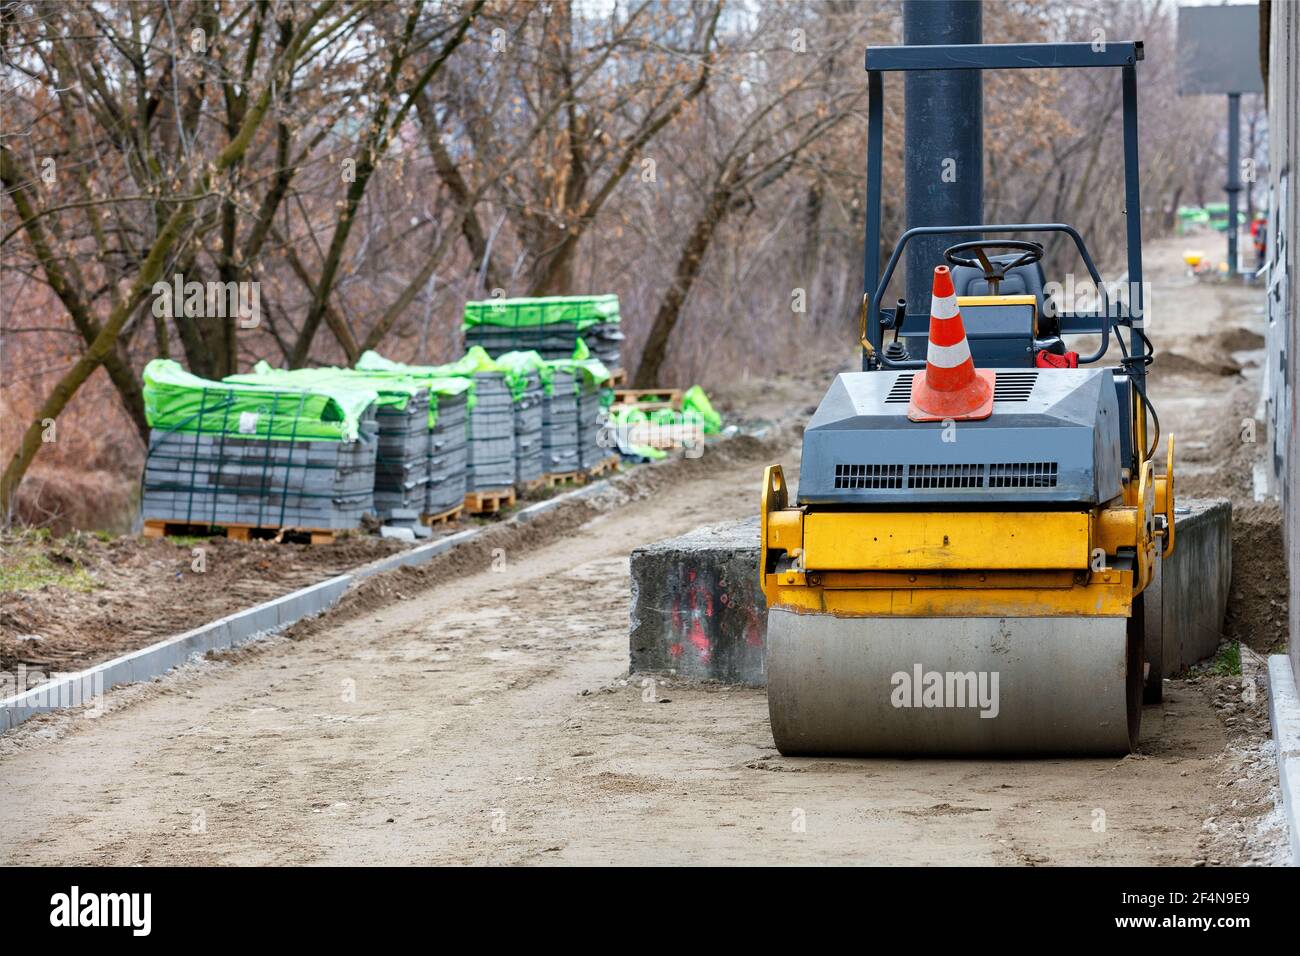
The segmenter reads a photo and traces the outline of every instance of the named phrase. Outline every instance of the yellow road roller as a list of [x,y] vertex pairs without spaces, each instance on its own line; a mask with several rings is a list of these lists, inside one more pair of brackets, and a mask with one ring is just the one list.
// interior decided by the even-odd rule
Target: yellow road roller
[[[1143,593],[1174,546],[1173,439],[1161,445],[1158,418],[1146,395],[1146,371],[1154,355],[1143,327],[1134,68],[1142,45],[1116,41],[1099,54],[1087,44],[1023,44],[980,47],[892,47],[867,50],[870,87],[866,290],[858,318],[863,370],[838,375],[805,428],[797,492],[789,488],[780,465],[767,467],[761,499],[761,577],[768,608],[766,664],[772,733],[782,754],[1121,754],[1137,745],[1143,698],[1159,699],[1160,662],[1148,660]],[[879,75],[894,69],[1006,68],[1111,65],[1124,73],[1128,283],[1105,283],[1078,231],[1061,223],[961,224],[912,228],[900,237],[882,274],[879,268],[881,107]],[[932,298],[920,308],[881,305],[904,247],[918,235],[985,235],[952,245],[934,267]],[[1071,240],[1088,272],[1092,294],[1084,305],[1063,300],[1061,282],[1047,283],[1040,242],[998,236],[1037,233]]]

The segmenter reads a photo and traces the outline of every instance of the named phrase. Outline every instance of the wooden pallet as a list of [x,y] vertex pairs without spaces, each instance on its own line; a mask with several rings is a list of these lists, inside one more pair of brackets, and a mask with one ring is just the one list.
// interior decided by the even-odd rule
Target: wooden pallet
[[611,372],[608,382],[612,387],[618,387],[626,384],[627,378],[626,370],[622,369],[616,369]]
[[633,406],[643,411],[651,411],[663,409],[681,410],[682,389],[642,389],[614,388],[614,403]]
[[703,424],[692,422],[671,424],[637,423],[628,427],[627,440],[631,445],[643,445],[665,451],[688,447],[694,448],[703,446],[704,440]]
[[333,544],[340,529],[305,528],[255,525],[250,523],[230,523],[221,525],[191,524],[154,519],[144,521],[143,536],[147,538],[159,538],[169,536],[209,537],[222,536],[235,541],[268,540],[279,542],[305,539],[312,545]]
[[437,514],[421,514],[420,519],[421,523],[427,526],[432,527],[438,525],[450,524],[458,520],[465,506],[462,504]]
[[517,483],[516,488],[517,492],[522,493],[531,493],[542,489],[548,487],[545,475],[528,482]]
[[497,513],[502,509],[512,506],[517,502],[516,491],[512,486],[508,488],[479,491],[471,491],[466,494],[463,507],[468,514],[490,514]]
[[547,474],[542,476],[547,488],[555,488],[569,483],[580,484],[586,480],[587,473],[582,471],[568,471],[570,472]]
[[597,463],[585,472],[588,479],[593,480],[600,476],[617,471],[621,460],[618,455],[611,455],[611,456]]

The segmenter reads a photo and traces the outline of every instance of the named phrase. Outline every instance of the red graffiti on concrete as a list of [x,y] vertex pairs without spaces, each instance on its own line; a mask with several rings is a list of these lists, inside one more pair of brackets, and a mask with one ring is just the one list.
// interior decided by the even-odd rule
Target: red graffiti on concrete
[[756,607],[751,606],[748,610],[745,631],[745,637],[748,644],[759,648],[764,643],[762,634],[763,622]]
[[[674,599],[671,615],[673,631],[677,634],[684,634],[687,640],[695,649],[700,661],[705,664],[711,660],[712,646],[709,632],[714,612],[713,596],[710,589],[704,585],[696,582],[696,572],[690,569],[687,573],[687,586],[683,595]],[[677,642],[670,646],[669,651],[674,657],[680,656],[684,649],[683,643]]]

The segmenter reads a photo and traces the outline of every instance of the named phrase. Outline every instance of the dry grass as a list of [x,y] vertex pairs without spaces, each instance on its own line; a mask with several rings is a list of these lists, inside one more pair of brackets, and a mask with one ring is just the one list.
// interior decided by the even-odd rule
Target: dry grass
[[[144,448],[107,374],[101,369],[92,376],[57,420],[52,441],[42,446],[19,492],[12,519],[14,525],[49,529],[60,534],[75,528],[127,531],[134,518]],[[45,287],[26,282],[22,295],[11,300],[22,304],[5,310],[0,366],[0,461],[7,463],[55,382],[73,359],[69,350],[77,340],[70,336],[15,333],[11,330],[42,324],[62,312]]]

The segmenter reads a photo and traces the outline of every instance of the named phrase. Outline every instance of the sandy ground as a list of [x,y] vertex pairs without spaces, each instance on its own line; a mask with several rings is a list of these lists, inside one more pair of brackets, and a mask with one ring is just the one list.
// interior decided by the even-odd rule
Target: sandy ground
[[[995,760],[814,760],[782,758],[771,743],[763,691],[627,679],[628,552],[637,544],[754,512],[763,461],[798,462],[788,440],[764,448],[743,440],[698,460],[619,476],[600,513],[569,515],[514,539],[507,531],[452,560],[373,579],[334,613],[257,647],[188,668],[164,680],[110,695],[108,712],[96,719],[67,714],[41,717],[0,738],[0,863],[570,863],[1197,864],[1280,862],[1264,695],[1243,695],[1241,679],[1198,674],[1168,684],[1163,705],[1145,711],[1140,752],[1123,759]],[[773,409],[814,401],[798,384],[786,384]]]
[[416,573],[377,582],[339,613],[282,640],[150,685],[97,720],[66,715],[39,718],[0,740],[0,769],[8,795],[0,811],[0,863],[438,863],[442,862],[663,863],[1189,863],[1209,857],[1206,819],[1220,796],[1226,746],[1259,737],[1259,711],[1244,716],[1252,732],[1227,726],[1211,680],[1171,683],[1163,707],[1146,709],[1142,753],[1120,760],[798,760],[779,757],[771,743],[762,691],[626,682],[627,554],[631,544],[752,511],[760,452],[660,487],[531,552],[483,557],[481,569],[430,588]]
[[27,687],[37,686],[40,675],[66,673],[96,664],[251,606],[319,582],[405,548],[476,527],[489,526],[529,504],[570,489],[536,489],[521,495],[518,504],[498,515],[462,516],[430,528],[430,538],[408,543],[358,530],[341,533],[331,544],[313,545],[268,540],[236,541],[220,535],[149,539],[138,535],[104,536],[79,532],[57,537],[29,531],[0,532],[0,570],[34,567],[56,583],[7,590],[0,579],[0,695],[15,692],[7,677],[22,666]]
[[[0,591],[0,671],[12,672],[19,666],[47,673],[74,671],[139,648],[239,610],[320,581],[400,549],[400,542],[371,536],[344,536],[331,545],[315,546],[265,541],[240,542],[218,537],[207,539],[149,539],[132,535],[103,539],[87,533],[54,538],[19,532],[0,534],[0,566],[37,562],[44,568],[74,577],[79,588],[52,583],[29,589]],[[151,601],[141,602],[141,594],[150,594]]]

